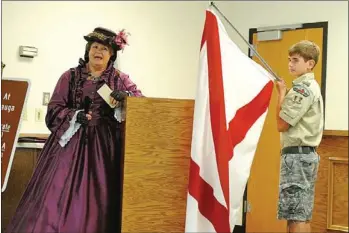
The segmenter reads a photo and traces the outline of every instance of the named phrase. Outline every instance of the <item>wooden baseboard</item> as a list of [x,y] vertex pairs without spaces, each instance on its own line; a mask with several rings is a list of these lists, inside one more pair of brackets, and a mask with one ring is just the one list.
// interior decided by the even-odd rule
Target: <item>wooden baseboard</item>
[[326,136],[343,136],[348,137],[349,135],[349,131],[347,130],[324,130],[324,131],[323,135]]

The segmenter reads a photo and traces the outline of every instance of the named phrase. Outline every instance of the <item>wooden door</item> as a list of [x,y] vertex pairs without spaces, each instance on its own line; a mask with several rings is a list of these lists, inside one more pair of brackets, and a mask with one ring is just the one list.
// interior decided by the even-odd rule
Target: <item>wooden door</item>
[[[276,128],[276,118],[275,120],[277,93],[275,88],[274,88],[268,113],[255,156],[255,158],[251,169],[251,173],[247,188],[247,200],[250,205],[250,210],[246,215],[246,232],[252,233],[253,232],[277,232],[279,233],[288,231],[286,221],[277,220],[278,185],[279,181],[280,148],[280,136]],[[312,28],[283,31],[282,40],[268,41],[257,41],[257,32],[252,33],[253,43],[257,51],[264,59],[278,76],[282,78],[286,81],[288,88],[291,88],[293,77],[288,74],[288,50],[291,45],[301,40],[307,39],[313,41],[318,45],[322,52],[323,44],[323,27],[319,28]],[[314,70],[316,79],[321,86],[323,72],[322,68],[323,64],[321,55],[318,63]],[[257,62],[262,64],[256,56],[251,57]]]

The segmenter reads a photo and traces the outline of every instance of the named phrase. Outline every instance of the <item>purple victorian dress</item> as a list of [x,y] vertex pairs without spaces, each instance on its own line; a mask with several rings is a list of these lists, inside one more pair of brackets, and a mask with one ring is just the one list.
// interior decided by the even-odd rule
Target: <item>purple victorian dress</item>
[[[98,95],[97,91],[105,82],[112,89],[128,91],[132,96],[142,96],[141,92],[127,75],[117,70],[111,64],[102,75],[100,81],[87,80],[88,74],[86,65],[80,64],[79,66],[64,73],[58,81],[48,107],[46,118],[46,124],[52,133],[46,142],[42,152],[39,157],[36,168],[13,217],[6,230],[7,233],[95,233],[116,232],[120,231],[120,218],[121,202],[120,162],[121,147],[120,130],[120,124],[115,117],[115,111]],[[83,98],[88,95],[92,100],[90,107],[92,114],[92,119],[87,126],[83,126],[76,122],[77,111],[83,108]]]

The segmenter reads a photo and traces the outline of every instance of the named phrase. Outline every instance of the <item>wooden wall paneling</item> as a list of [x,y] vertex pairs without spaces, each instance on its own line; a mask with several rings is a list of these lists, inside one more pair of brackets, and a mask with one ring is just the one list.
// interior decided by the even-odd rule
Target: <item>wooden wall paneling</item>
[[348,232],[348,158],[340,157],[330,157],[329,160],[328,185],[328,194],[327,217],[327,229],[332,230],[337,230],[344,231]]

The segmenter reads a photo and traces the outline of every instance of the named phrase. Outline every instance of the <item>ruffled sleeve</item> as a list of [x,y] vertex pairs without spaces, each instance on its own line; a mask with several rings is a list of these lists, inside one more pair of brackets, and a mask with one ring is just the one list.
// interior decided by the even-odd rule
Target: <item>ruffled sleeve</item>
[[50,101],[47,108],[47,113],[45,119],[46,125],[51,132],[59,139],[60,139],[70,126],[70,122],[73,118],[76,112],[76,109],[70,108],[68,106],[68,98],[69,88],[70,72],[68,71],[61,76],[56,85]]
[[81,124],[77,122],[76,123],[77,118],[77,114],[81,111],[83,111],[84,110],[80,110],[76,111],[73,117],[69,122],[69,127],[64,133],[61,137],[59,141],[59,144],[63,147],[69,142],[72,137],[78,130],[81,126]]
[[[143,97],[145,97],[144,96],[142,92],[137,86],[130,78],[129,75],[126,74],[118,70],[117,72],[119,76],[117,83],[117,90],[124,91],[129,95],[127,96]],[[114,116],[117,121],[121,123],[121,122],[125,120],[125,113],[124,104],[119,105],[121,106],[115,108],[114,111]]]

